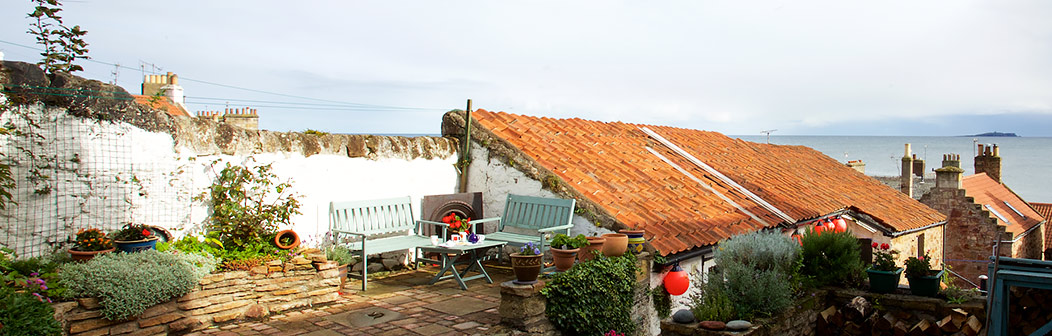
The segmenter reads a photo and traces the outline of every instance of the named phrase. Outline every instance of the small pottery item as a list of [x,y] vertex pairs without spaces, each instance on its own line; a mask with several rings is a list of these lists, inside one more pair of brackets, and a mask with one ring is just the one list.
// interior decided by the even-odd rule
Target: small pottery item
[[510,256],[513,269],[516,279],[513,283],[521,285],[527,285],[536,283],[542,266],[542,255],[522,255],[518,253],[512,253]]
[[894,271],[882,271],[870,269],[866,271],[870,280],[870,291],[876,293],[891,293],[898,287],[898,283],[904,268],[899,268]]
[[607,240],[602,246],[602,253],[608,257],[614,257],[623,255],[627,251],[628,241],[628,236],[621,233],[608,233],[601,236]]
[[552,253],[556,270],[556,271],[561,272],[568,270],[573,266],[578,254],[581,249],[561,249],[551,248]]
[[646,230],[635,230],[623,229],[618,232],[628,235],[628,251],[635,253],[640,253],[644,250],[645,240],[643,236]]
[[[297,234],[292,230],[284,230],[279,232],[275,235],[274,242],[277,247],[284,250],[287,250],[295,248],[300,245],[300,240]],[[291,242],[287,244],[283,244],[281,240],[286,240],[291,238]]]
[[93,251],[79,251],[71,249],[67,249],[70,254],[73,261],[87,261],[93,258],[97,255],[113,252],[117,248],[110,248],[105,250]]
[[151,236],[144,239],[131,241],[124,241],[114,240],[113,242],[116,247],[116,249],[126,253],[130,253],[139,252],[151,249],[155,249],[155,246],[158,240],[158,236]]
[[581,262],[585,262],[594,259],[594,253],[600,253],[603,245],[605,244],[605,238],[599,237],[587,237],[589,244],[586,246],[581,248],[578,254],[578,260]]

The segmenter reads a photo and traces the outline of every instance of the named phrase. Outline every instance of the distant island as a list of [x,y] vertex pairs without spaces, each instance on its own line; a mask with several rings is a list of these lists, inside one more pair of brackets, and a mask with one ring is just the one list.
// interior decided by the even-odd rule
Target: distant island
[[988,133],[984,133],[973,135],[971,136],[980,137],[1020,137],[1014,133],[994,132],[986,132]]

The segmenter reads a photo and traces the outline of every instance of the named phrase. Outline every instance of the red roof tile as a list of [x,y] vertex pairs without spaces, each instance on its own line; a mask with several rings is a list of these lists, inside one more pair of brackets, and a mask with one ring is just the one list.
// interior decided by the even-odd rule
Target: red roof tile
[[1029,204],[1039,215],[1043,217],[1046,221],[1044,229],[1045,237],[1045,249],[1049,249],[1052,248],[1052,225],[1048,224],[1047,220],[1052,217],[1052,204],[1046,203],[1038,203],[1030,202]]
[[976,204],[983,205],[984,209],[990,210],[990,216],[998,221],[998,225],[1005,225],[1008,231],[1013,233],[1014,237],[1018,237],[1034,226],[1043,222],[1044,218],[1040,215],[1018,196],[1004,185],[992,179],[985,172],[973,175],[967,176],[962,179],[962,186],[968,196],[974,198]]
[[[608,123],[575,119],[540,118],[479,110],[472,115],[481,125],[534,159],[627,226],[646,229],[652,245],[664,255],[713,244],[732,235],[754,231],[784,222],[777,215],[747,197],[739,190],[695,165],[640,130],[641,126],[649,128],[798,221],[819,216],[850,207],[860,209],[894,231],[908,230],[943,221],[946,216],[808,147],[759,144],[730,138],[718,133],[669,127],[637,125],[616,122]],[[699,184],[646,149],[652,149],[706,184]],[[753,214],[755,218],[743,212],[719,195],[723,196]]]
[[172,103],[167,97],[160,97],[156,99],[152,96],[142,95],[133,95],[136,103],[155,109],[163,111],[172,116],[184,116],[189,117],[190,115],[184,108]]

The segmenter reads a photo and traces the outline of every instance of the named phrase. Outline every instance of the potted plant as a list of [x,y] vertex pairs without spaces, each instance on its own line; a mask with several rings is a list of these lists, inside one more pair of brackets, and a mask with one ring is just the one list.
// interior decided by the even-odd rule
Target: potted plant
[[879,246],[880,249],[874,251],[874,262],[867,271],[870,281],[870,290],[875,293],[891,293],[896,289],[903,269],[895,264],[894,257],[898,252],[890,249],[890,245],[886,243],[880,244],[874,242],[871,246],[875,249]]
[[341,284],[339,285],[342,291],[344,283],[345,283],[350,265],[356,261],[356,259],[353,255],[350,250],[343,246],[335,245],[326,250],[326,258],[329,260],[336,261],[338,265],[338,271]]
[[578,261],[585,262],[593,259],[596,254],[601,252],[606,239],[602,237],[596,237],[586,237],[588,245],[582,247],[578,254]]
[[74,247],[68,250],[73,260],[80,261],[86,261],[91,259],[97,255],[111,252],[115,250],[113,246],[112,241],[104,232],[96,228],[82,229],[77,232],[74,243]]
[[471,231],[470,218],[463,218],[452,212],[442,218],[442,222],[447,224],[449,237],[446,239],[457,241],[466,242],[467,236]]
[[556,271],[563,272],[569,269],[573,266],[581,247],[589,245],[587,238],[582,234],[573,237],[563,234],[557,234],[550,243]]
[[112,234],[112,238],[118,250],[128,253],[143,251],[149,249],[154,249],[158,239],[152,232],[147,225],[141,224],[127,223],[124,227]]
[[911,257],[907,259],[905,272],[910,286],[911,293],[915,295],[933,297],[938,293],[940,288],[939,284],[943,274],[944,270],[932,270],[930,264],[930,259],[927,253],[920,257]]
[[274,244],[279,248],[285,250],[293,249],[300,245],[301,242],[297,234],[292,230],[282,230],[275,235],[274,240]]
[[528,242],[521,247],[519,252],[510,254],[513,270],[516,277],[515,284],[528,285],[536,283],[542,264],[542,255],[538,246],[532,242]]

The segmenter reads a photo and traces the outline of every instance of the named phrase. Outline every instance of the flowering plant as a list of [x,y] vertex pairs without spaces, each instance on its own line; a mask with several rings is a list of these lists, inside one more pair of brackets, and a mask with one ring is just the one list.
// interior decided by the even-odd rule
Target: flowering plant
[[621,333],[615,330],[611,330],[604,334],[604,336],[625,336],[625,334],[623,333]]
[[105,235],[107,234],[96,228],[92,228],[90,229],[82,229],[77,232],[74,244],[74,250],[79,251],[99,251],[109,249],[112,247],[112,241]]
[[[895,263],[894,255],[898,253],[898,251],[890,250],[890,245],[886,243],[879,244],[875,242],[871,244],[874,249],[874,262],[871,268],[878,271],[895,271],[900,268]],[[879,251],[877,249],[879,245]]]
[[448,224],[449,230],[450,233],[456,235],[462,232],[470,232],[471,226],[470,222],[471,218],[462,218],[455,213],[450,213],[450,214],[442,218],[442,222]]
[[124,227],[113,234],[113,240],[120,241],[133,241],[147,239],[153,236],[147,225],[141,224],[128,223],[124,225]]
[[527,242],[525,245],[520,248],[519,254],[525,256],[540,255],[541,253],[540,249],[535,243],[531,242]]
[[909,257],[905,263],[906,269],[905,273],[907,278],[914,277],[919,277],[932,275],[931,274],[930,258],[926,252],[923,256],[917,257]]

